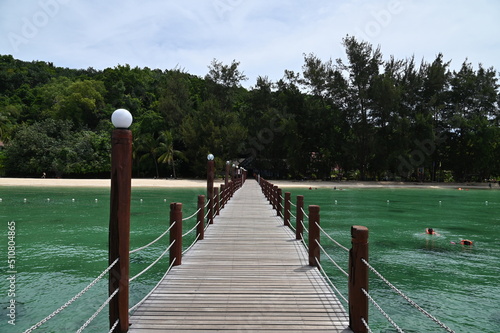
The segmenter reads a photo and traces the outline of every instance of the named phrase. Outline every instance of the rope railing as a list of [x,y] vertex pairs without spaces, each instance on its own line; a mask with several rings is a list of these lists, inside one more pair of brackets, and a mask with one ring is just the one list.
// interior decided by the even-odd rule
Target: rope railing
[[383,276],[372,266],[365,260],[362,258],[362,262],[376,275],[384,282],[394,291],[411,305],[433,321],[438,325],[445,330],[450,333],[456,333],[440,321],[431,314],[425,310],[391,283]]
[[107,274],[111,268],[115,266],[119,259],[116,259],[113,263],[108,266],[103,272],[88,285],[81,291],[63,305],[57,309],[49,315],[25,331],[23,333],[29,333],[43,325],[46,322],[51,319],[70,305],[83,295],[103,278],[105,274]]
[[349,277],[349,274],[342,268],[341,267],[328,253],[320,243],[318,240],[315,240],[315,241],[322,251],[327,257],[334,265],[335,267],[347,277]]
[[198,226],[201,222],[202,221],[198,221],[191,229],[182,235],[182,237],[184,237],[188,235],[194,231]]
[[[82,290],[65,303],[39,322],[27,329],[23,333],[30,333],[38,328],[67,308],[94,286],[107,274],[113,275],[112,269],[120,261],[120,255],[123,259],[120,269],[127,273],[121,276],[127,279],[129,266],[128,255],[144,250],[157,242],[170,232],[171,236],[170,245],[147,267],[133,277],[128,279],[128,283],[134,281],[153,267],[174,246],[179,246],[176,239],[180,239],[180,245],[182,249],[182,237],[186,236],[199,227],[201,228],[193,242],[182,254],[190,250],[199,239],[203,239],[203,230],[200,226],[208,216],[216,210],[217,216],[219,211],[232,196],[236,190],[240,188],[246,178],[246,171],[242,174],[242,178],[237,181],[231,181],[231,186],[222,189],[220,193],[216,190],[215,195],[204,204],[199,202],[198,207],[201,207],[192,215],[183,219],[181,213],[179,218],[173,221],[171,216],[171,224],[167,230],[150,243],[133,250],[129,250],[130,220],[130,200],[115,199],[114,193],[125,193],[124,198],[130,199],[130,177],[127,173],[131,168],[126,167],[129,159],[124,159],[124,165],[118,163],[118,158],[129,155],[127,151],[131,146],[131,133],[120,131],[113,134],[112,170],[119,170],[113,173],[112,184],[111,211],[113,226],[110,230],[110,239],[124,239],[123,243],[116,242],[110,246],[110,257],[116,258],[103,272]],[[121,297],[122,293],[128,294],[128,285],[124,288],[111,289],[111,283],[110,288],[113,292],[85,322],[77,331],[79,333],[85,330],[110,302],[114,304],[117,300],[113,300],[116,296]],[[170,259],[170,265],[163,277],[149,293],[139,302],[129,309],[129,313],[133,311],[141,304],[155,291],[174,265],[180,265],[182,256],[180,251],[178,256],[173,256],[171,250]],[[128,326],[128,318],[117,316],[115,312],[108,317],[113,321],[109,333],[114,331],[118,325]],[[193,218],[196,214],[200,215],[195,226],[183,235],[181,222]],[[200,222],[200,218],[205,214],[199,211],[211,207]],[[172,240],[173,229],[175,230],[176,238]],[[127,144],[122,144],[121,139],[125,140]],[[172,206],[178,203],[174,203],[170,206],[172,214]],[[181,204],[177,206],[180,213]],[[213,219],[213,215],[209,218]],[[128,211],[128,214],[123,213]]]
[[346,297],[342,295],[342,294],[338,289],[333,283],[328,275],[325,271],[317,258],[315,258],[316,262],[322,273],[324,277],[326,277],[327,280],[331,286],[340,298],[347,304],[348,304],[348,301]]
[[301,210],[305,218],[309,218],[308,214],[305,212],[303,208],[301,208]]
[[[297,196],[297,205],[290,200],[291,193],[287,192],[284,199],[281,195],[281,189],[259,176],[259,183],[265,196],[274,209],[278,210],[279,217],[282,207],[280,202],[284,200],[284,224],[296,231],[296,239],[301,241],[309,254],[309,265],[317,266],[324,276],[341,299],[349,305],[350,322],[353,330],[363,332],[372,332],[368,325],[368,303],[371,302],[378,310],[382,309],[368,293],[368,270],[363,268],[363,263],[409,303],[449,333],[455,332],[422,308],[383,277],[364,259],[368,254],[368,228],[361,226],[351,226],[352,245],[351,249],[341,244],[326,232],[319,224],[319,206],[315,206],[317,210],[313,214],[309,205],[309,215],[304,209],[303,196]],[[349,300],[341,294],[321,265],[318,257],[321,251],[333,265],[348,278]],[[349,254],[349,273],[338,264],[320,243],[319,238],[320,233],[327,237],[331,242]],[[388,319],[398,332],[403,332],[386,313],[382,310],[382,314]],[[290,216],[296,220],[296,228],[290,222]],[[298,212],[294,215],[290,209],[293,205]],[[304,233],[308,234],[309,242],[305,242]],[[308,227],[304,224],[305,218],[309,219]],[[312,216],[317,221],[312,224],[310,220]]]
[[109,333],[113,333],[115,329],[119,323],[119,319],[117,319],[112,326],[108,332]]
[[[290,222],[288,226],[295,232],[296,232],[296,227],[294,227]],[[296,217],[297,216],[293,215],[294,214],[290,211],[287,212],[291,215],[290,216],[296,219]]]
[[129,282],[131,282],[142,275],[155,265],[171,248],[174,245],[176,241],[175,239],[174,241],[170,243],[170,244],[162,254],[154,261],[147,267],[139,273],[129,279]]
[[190,246],[187,247],[189,248],[185,248],[187,249],[183,251],[182,254],[183,255],[189,251],[196,243],[198,240],[200,236],[199,233],[193,242],[192,242]]
[[[404,333],[404,332],[394,321],[382,308],[371,296],[363,287],[362,289],[362,291],[370,301],[382,314],[393,326],[399,333]],[[369,327],[365,320],[364,324],[369,330]]]
[[349,249],[346,247],[342,245],[331,237],[320,225],[316,223],[316,224],[321,232],[331,241],[336,245],[342,249],[347,252],[349,252]]
[[373,333],[369,326],[368,325],[368,324],[364,318],[361,318],[361,321],[366,328],[368,332],[369,333]]
[[106,300],[90,318],[78,329],[76,333],[81,333],[97,316],[110,302],[115,296],[119,291],[119,289],[116,289]]
[[177,260],[176,256],[171,262],[170,266],[169,267],[163,276],[159,281],[146,296],[133,306],[130,308],[129,309],[129,313],[133,312],[136,308],[140,306],[158,287],[168,274],[171,270]]
[[198,212],[202,209],[198,209],[197,211],[190,216],[182,219],[182,221],[186,221],[192,218],[198,214]]
[[148,244],[136,249],[130,251],[129,253],[132,254],[140,251],[145,249],[154,244],[162,238],[173,228],[175,224],[172,224],[167,230],[154,240]]
[[308,229],[305,225],[303,221],[304,220],[301,220],[299,221],[302,227],[304,232],[307,234],[309,234],[309,230]]
[[301,239],[300,239],[307,252],[309,252],[309,248],[308,245],[307,245],[303,235],[303,233],[301,233],[300,236]]

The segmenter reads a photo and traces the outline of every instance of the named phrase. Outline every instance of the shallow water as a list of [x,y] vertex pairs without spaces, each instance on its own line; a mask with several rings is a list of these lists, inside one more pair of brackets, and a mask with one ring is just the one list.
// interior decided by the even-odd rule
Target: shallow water
[[[23,332],[61,306],[84,288],[108,266],[109,189],[91,188],[56,188],[0,187],[0,218],[2,227],[0,243],[2,259],[1,271],[3,277],[8,273],[7,261],[8,221],[15,221],[16,233],[15,291],[16,311],[15,326],[9,324],[9,301],[14,298],[8,295],[9,283],[4,278],[0,282],[0,332]],[[131,209],[131,249],[135,249],[152,241],[169,227],[169,203],[182,201],[185,217],[195,211],[198,194],[203,194],[203,189],[133,189]],[[71,305],[34,332],[73,332],[79,329],[107,297],[107,276]],[[168,266],[168,254],[147,273],[131,283],[130,306],[142,299],[159,280]],[[147,249],[131,255],[131,277],[145,268],[164,251],[169,241],[168,236]],[[91,324],[84,332],[108,332],[107,308]],[[194,225],[194,219],[185,223],[186,231]],[[187,237],[186,246],[193,239]]]
[[[500,332],[500,288],[499,284],[500,268],[498,261],[500,254],[500,190],[473,190],[463,191],[448,189],[354,189],[338,190],[328,189],[308,190],[290,189],[294,201],[297,194],[305,195],[305,205],[316,204],[321,206],[321,224],[334,238],[345,246],[350,247],[350,225],[363,225],[369,228],[370,263],[392,283],[418,304],[456,332]],[[370,274],[370,292],[376,300],[405,332],[446,332],[394,293],[376,275]],[[370,305],[370,326],[374,332],[396,332],[384,317]],[[330,253],[347,267],[347,257],[334,245],[328,247]],[[338,286],[345,285],[345,279],[335,267],[328,270]],[[459,245],[461,238],[474,241],[473,247]],[[424,234],[427,227],[433,227],[439,234],[433,236]],[[331,242],[323,237],[322,244]],[[346,287],[341,290],[347,295]],[[327,264],[325,257],[322,262]]]
[[[500,255],[500,190],[475,190],[465,191],[434,189],[348,189],[344,190],[322,189],[315,190],[285,189],[292,192],[293,201],[298,194],[304,195],[306,205],[316,204],[321,206],[321,224],[337,241],[350,248],[350,225],[366,225],[370,231],[370,263],[397,287],[440,320],[457,332],[500,332],[500,296],[498,259]],[[81,290],[107,267],[107,251],[109,212],[109,189],[81,189],[1,187],[0,217],[2,228],[0,246],[4,260],[0,268],[3,276],[7,274],[7,222],[16,221],[16,326],[8,325],[8,280],[0,281],[0,332],[22,332],[55,310]],[[137,248],[153,240],[168,227],[169,203],[175,201],[184,203],[183,211],[185,216],[195,211],[197,195],[205,190],[201,189],[133,189],[131,216],[131,249]],[[370,278],[370,293],[405,332],[445,332],[391,291],[373,274]],[[78,300],[34,332],[63,332],[76,331],[107,297],[107,281],[105,278]],[[164,258],[147,274],[132,282],[130,305],[136,304],[157,282],[168,265],[168,258]],[[138,273],[162,253],[168,240],[131,256],[131,275]],[[371,305],[369,322],[373,332],[396,332],[389,324]],[[323,257],[322,261],[335,284],[347,295],[346,278]],[[322,242],[331,256],[347,269],[347,254],[323,237]],[[107,308],[84,332],[107,332]],[[473,248],[450,244],[465,238],[475,241]],[[424,234],[425,227],[432,227],[441,235],[429,236]]]

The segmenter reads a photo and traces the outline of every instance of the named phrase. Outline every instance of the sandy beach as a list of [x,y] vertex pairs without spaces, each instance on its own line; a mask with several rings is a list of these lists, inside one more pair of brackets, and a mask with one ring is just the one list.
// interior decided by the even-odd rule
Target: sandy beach
[[[489,189],[489,183],[436,183],[372,182],[344,181],[340,182],[328,181],[283,181],[280,180],[272,182],[281,188],[290,188],[294,187],[299,188],[335,188],[339,189],[356,187],[361,188],[462,188]],[[44,178],[0,178],[0,186],[23,186],[46,187],[110,187],[110,179],[78,179]],[[202,188],[206,187],[206,180],[202,179],[132,179],[132,187],[184,188]],[[216,179],[214,185],[222,184],[224,180]],[[497,183],[492,183],[492,189],[500,189]],[[254,181],[250,178],[249,181]]]
[[[44,178],[0,178],[0,186],[22,186],[45,187],[110,187],[110,179],[78,179]],[[206,180],[160,179],[132,179],[132,187],[154,187],[177,188],[187,188],[206,187]],[[215,181],[216,185],[219,182]]]

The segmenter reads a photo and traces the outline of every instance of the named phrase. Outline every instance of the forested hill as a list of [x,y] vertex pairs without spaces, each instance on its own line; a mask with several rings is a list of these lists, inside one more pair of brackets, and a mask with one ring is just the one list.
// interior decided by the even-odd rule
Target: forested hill
[[7,55],[0,58],[0,176],[41,176],[44,171],[48,177],[85,177],[110,176],[110,116],[115,109],[127,108],[135,118],[132,127],[134,138],[134,177],[205,177],[207,152],[215,155],[218,168],[222,171],[225,160],[231,160],[253,171],[259,171],[269,177],[296,178],[446,181],[479,181],[500,176],[500,140],[498,75],[494,68],[477,67],[465,61],[460,70],[450,70],[450,63],[440,54],[431,62],[383,57],[380,49],[347,36],[343,41],[347,60],[322,60],[313,54],[305,55],[301,72],[285,70],[282,80],[273,83],[263,74],[248,90],[240,85],[246,78],[237,61],[226,65],[214,59],[208,66],[206,77],[198,77],[179,69],[163,70],[120,65],[102,70],[60,68],[45,62],[24,62]]

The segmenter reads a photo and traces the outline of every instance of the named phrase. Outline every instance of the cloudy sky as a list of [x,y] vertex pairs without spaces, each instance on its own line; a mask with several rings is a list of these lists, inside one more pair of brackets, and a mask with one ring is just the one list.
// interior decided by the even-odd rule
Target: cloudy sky
[[167,69],[180,68],[194,75],[204,76],[208,71],[208,65],[215,58],[229,65],[233,59],[240,62],[240,68],[250,79],[243,85],[253,86],[257,76],[267,76],[274,81],[282,78],[285,69],[300,71],[303,64],[303,54],[314,53],[323,60],[342,58],[345,53],[340,41],[348,34],[375,45],[380,45],[385,58],[394,55],[398,60],[413,56],[419,61],[423,59],[430,63],[440,51],[446,60],[452,60],[451,69],[458,69],[466,58],[477,68],[479,63],[500,70],[500,0],[313,0],[309,1],[287,0],[35,0],[0,0],[0,54],[11,54],[16,58],[28,61],[37,60],[52,62],[58,67],[103,69],[125,63],[134,66]]

